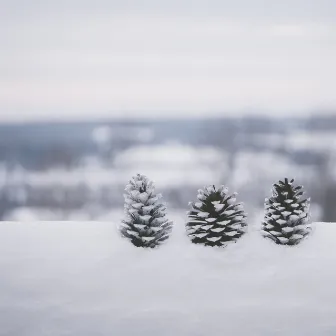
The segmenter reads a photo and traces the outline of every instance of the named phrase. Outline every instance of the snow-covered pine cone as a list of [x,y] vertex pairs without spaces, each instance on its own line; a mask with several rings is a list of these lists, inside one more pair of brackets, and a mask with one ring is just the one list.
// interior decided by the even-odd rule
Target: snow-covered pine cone
[[225,247],[229,242],[234,242],[246,232],[246,214],[244,211],[242,203],[236,203],[236,197],[237,193],[228,194],[228,188],[222,185],[217,190],[215,186],[208,186],[203,189],[198,190],[198,201],[191,204],[192,210],[188,212],[188,221],[186,225],[187,233],[193,243],[198,244],[202,244],[208,246],[214,246]]
[[293,186],[294,179],[290,180],[290,182],[286,177],[285,180],[273,185],[272,193],[272,197],[265,199],[265,216],[262,225],[262,232],[263,236],[273,240],[275,243],[283,245],[297,245],[304,237],[308,235],[310,231],[310,226],[307,224],[310,218],[309,211],[310,199],[302,199],[302,195],[304,194],[302,186]]
[[166,218],[166,207],[160,202],[161,194],[155,194],[155,188],[153,182],[143,175],[138,174],[130,180],[125,189],[127,193],[124,195],[125,201],[125,207],[124,205],[125,216],[120,229],[122,236],[130,239],[133,244],[138,247],[149,247],[153,248],[159,245],[168,238],[172,229],[172,222]]

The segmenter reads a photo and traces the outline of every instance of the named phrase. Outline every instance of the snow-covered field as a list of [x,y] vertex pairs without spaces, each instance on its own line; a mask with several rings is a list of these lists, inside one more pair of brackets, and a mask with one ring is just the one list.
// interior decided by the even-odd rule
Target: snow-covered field
[[254,228],[236,244],[223,249],[207,248],[192,245],[184,234],[183,218],[176,218],[173,235],[167,244],[155,250],[146,250],[133,247],[129,242],[120,238],[114,224],[107,222],[33,222],[27,223],[4,222],[0,224],[0,336],[61,336],[65,335],[88,336],[133,336],[137,335],[162,336],[285,335],[319,335],[336,335],[336,243],[336,224],[317,223],[311,236],[300,245],[295,247],[278,246],[262,238]]

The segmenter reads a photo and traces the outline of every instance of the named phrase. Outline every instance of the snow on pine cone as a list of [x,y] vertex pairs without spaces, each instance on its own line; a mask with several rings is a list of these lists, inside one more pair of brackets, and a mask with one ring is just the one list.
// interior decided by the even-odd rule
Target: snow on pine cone
[[310,199],[302,199],[302,195],[304,194],[302,186],[293,186],[294,179],[289,181],[286,177],[285,180],[273,185],[272,193],[272,197],[265,199],[265,215],[262,227],[262,232],[263,236],[272,240],[276,243],[282,245],[296,245],[305,237],[309,234],[310,230],[308,223],[310,217],[309,212],[309,205]]
[[122,235],[130,240],[136,247],[148,247],[153,248],[159,245],[167,239],[172,229],[172,222],[166,218],[166,209],[164,204],[160,203],[161,194],[155,194],[155,188],[153,182],[143,175],[138,174],[130,180],[125,189],[127,193],[124,195],[125,201],[124,209],[126,218],[122,222],[120,230]]
[[246,213],[244,212],[242,203],[236,203],[236,193],[228,196],[228,188],[221,186],[216,190],[216,186],[208,186],[203,189],[198,190],[197,202],[191,202],[192,210],[188,212],[188,221],[186,225],[187,233],[193,243],[198,244],[202,244],[208,246],[217,246],[224,247],[229,243],[234,242],[244,234],[246,230]]

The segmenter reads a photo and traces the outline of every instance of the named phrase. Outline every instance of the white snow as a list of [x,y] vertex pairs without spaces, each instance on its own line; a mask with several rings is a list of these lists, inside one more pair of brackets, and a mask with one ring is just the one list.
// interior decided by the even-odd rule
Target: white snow
[[139,215],[139,217],[142,221],[147,222],[153,217],[150,215]]
[[203,225],[201,228],[204,230],[208,230],[214,226],[213,224],[209,225]]
[[235,210],[226,210],[223,212],[221,213],[224,214],[228,216],[233,215],[231,214],[235,213]]
[[155,237],[141,237],[142,240],[146,242],[149,242],[155,239]]
[[215,211],[219,212],[220,211],[225,207],[225,204],[214,204]]
[[148,250],[133,247],[127,239],[121,239],[114,225],[108,222],[29,222],[24,223],[2,222],[0,228],[0,335],[9,336],[90,336],[95,335],[138,336],[208,336],[236,335],[263,336],[275,335],[298,336],[327,336],[336,334],[336,302],[335,279],[336,248],[335,244],[336,224],[319,223],[314,225],[313,233],[299,245],[294,247],[279,246],[261,236],[258,231],[250,231],[235,243],[223,248],[208,248],[191,244],[185,233],[182,218],[172,218],[175,223],[172,237],[161,248]]
[[207,241],[215,242],[221,239],[221,237],[210,237],[205,239],[209,240]]
[[133,224],[134,226],[135,227],[141,230],[144,230],[146,226],[147,225],[141,224]]
[[221,225],[225,225],[224,226],[230,223],[232,220],[230,219],[231,220],[218,221],[217,224]]
[[139,194],[138,199],[143,203],[147,202],[147,201],[149,197],[148,193],[147,192],[143,192]]
[[206,218],[210,215],[209,214],[208,212],[199,212],[198,211],[197,216],[202,218]]
[[[294,228],[290,227],[284,227],[286,228],[282,228],[281,231],[286,233],[290,233],[290,232],[294,231]],[[304,227],[303,224],[302,226]]]
[[216,218],[206,218],[205,221],[207,222],[211,222],[209,223],[214,222],[218,219]]
[[223,228],[219,228],[211,229],[212,232],[221,232],[225,230],[225,227],[221,227]]
[[282,214],[284,217],[287,217],[291,215],[293,213],[288,211],[283,211]]
[[289,239],[284,237],[278,237],[278,239],[281,243],[285,244],[289,242]]

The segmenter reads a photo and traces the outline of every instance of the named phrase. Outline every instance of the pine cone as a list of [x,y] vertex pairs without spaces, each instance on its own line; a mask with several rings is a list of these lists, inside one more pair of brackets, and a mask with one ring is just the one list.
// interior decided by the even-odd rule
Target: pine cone
[[273,185],[272,195],[269,199],[265,199],[265,215],[262,227],[262,234],[276,243],[284,245],[297,245],[310,231],[310,227],[307,223],[310,217],[308,212],[310,199],[302,199],[303,191],[302,192],[303,187],[301,186],[293,187],[294,178],[289,181],[286,177],[285,180]]
[[208,246],[216,246],[225,247],[229,242],[234,242],[244,234],[247,226],[245,221],[246,215],[243,209],[243,203],[236,203],[236,193],[228,196],[228,188],[221,186],[216,190],[215,186],[209,186],[198,191],[198,202],[191,203],[192,209],[188,214],[189,219],[186,225],[188,235],[193,243],[198,244],[202,244]]

